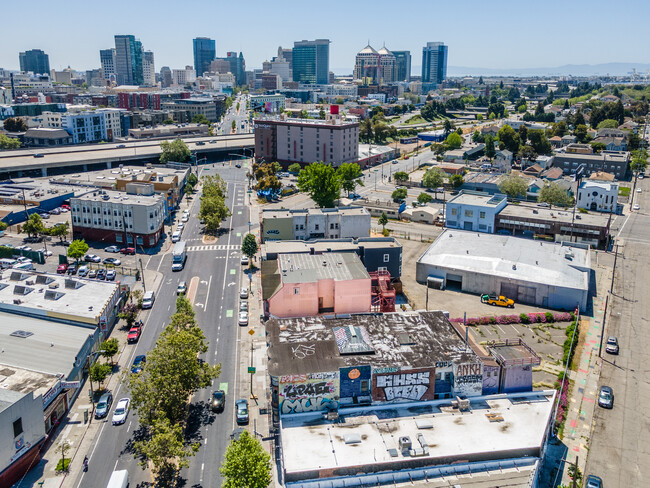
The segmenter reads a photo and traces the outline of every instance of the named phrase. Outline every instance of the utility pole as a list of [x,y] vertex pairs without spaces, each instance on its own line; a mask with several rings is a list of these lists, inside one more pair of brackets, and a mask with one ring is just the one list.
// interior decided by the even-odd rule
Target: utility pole
[[142,261],[142,259],[140,258],[138,258],[141,270],[143,287],[144,292],[146,293],[146,288],[144,272]]

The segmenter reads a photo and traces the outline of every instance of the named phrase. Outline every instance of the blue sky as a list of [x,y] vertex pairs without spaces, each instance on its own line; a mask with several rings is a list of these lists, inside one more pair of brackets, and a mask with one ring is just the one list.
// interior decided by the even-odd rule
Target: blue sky
[[567,64],[594,64],[612,62],[650,62],[649,42],[646,25],[650,15],[650,2],[643,0],[620,0],[616,2],[600,0],[551,0],[532,2],[527,0],[401,1],[331,0],[316,3],[309,0],[245,1],[189,0],[112,0],[107,2],[71,0],[58,4],[43,0],[33,0],[26,4],[19,2],[2,2],[3,45],[0,51],[0,68],[18,69],[18,51],[39,48],[49,53],[51,68],[91,69],[99,66],[99,49],[114,47],[114,34],[133,34],[141,40],[146,49],[154,51],[156,70],[165,65],[177,69],[192,63],[192,37],[205,36],[216,39],[218,57],[230,50],[243,51],[248,69],[260,67],[263,61],[275,55],[278,46],[291,47],[296,39],[330,38],[330,67],[337,73],[351,73],[356,52],[370,42],[377,50],[385,43],[390,50],[411,50],[414,66],[420,66],[422,46],[428,41],[444,41],[449,47],[449,65],[494,68],[552,67]]

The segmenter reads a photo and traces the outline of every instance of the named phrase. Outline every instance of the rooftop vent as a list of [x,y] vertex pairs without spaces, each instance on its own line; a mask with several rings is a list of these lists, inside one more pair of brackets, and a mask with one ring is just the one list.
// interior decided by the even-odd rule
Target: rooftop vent
[[13,293],[17,295],[26,295],[33,291],[34,289],[30,287],[19,285],[15,285],[14,287],[14,291]]
[[399,333],[398,338],[400,345],[404,346],[411,345],[415,345],[415,341],[412,339],[408,333]]
[[13,281],[21,281],[27,278],[29,275],[22,273],[18,271],[12,271],[10,276],[10,280]]
[[59,288],[60,284],[57,282],[53,282],[48,284],[48,288],[53,289]]
[[409,436],[401,436],[398,441],[400,451],[402,451],[403,455],[405,451],[407,452],[411,449],[412,445],[412,444],[411,440]]
[[44,299],[49,300],[57,300],[65,295],[65,293],[52,290],[47,290],[44,295]]
[[26,331],[22,330],[18,330],[11,333],[10,336],[21,338],[25,338],[29,337],[33,335],[33,332]]
[[354,433],[352,434],[348,434],[344,435],[344,440],[345,444],[356,444],[361,443],[361,436],[358,434]]
[[44,275],[40,275],[36,276],[36,283],[39,284],[44,285],[48,285],[54,281],[54,279],[48,276]]
[[65,288],[68,289],[77,289],[84,285],[84,283],[71,279],[66,279],[65,282]]

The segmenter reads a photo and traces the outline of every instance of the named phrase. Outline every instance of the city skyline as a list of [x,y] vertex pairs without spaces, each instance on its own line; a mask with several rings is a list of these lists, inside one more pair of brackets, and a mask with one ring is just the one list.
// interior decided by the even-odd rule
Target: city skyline
[[[650,17],[650,5],[634,0],[625,0],[606,19],[611,22],[622,18],[627,7],[634,10],[635,16],[625,15],[625,27],[614,36],[604,36],[597,26],[604,21],[602,12],[610,9],[609,4],[601,0],[582,5],[575,5],[552,0],[539,12],[527,12],[516,2],[509,0],[500,3],[499,9],[476,2],[462,18],[452,5],[435,5],[435,16],[413,15],[424,7],[420,2],[402,2],[396,12],[393,3],[381,1],[370,12],[366,5],[348,4],[336,1],[330,7],[337,12],[339,3],[347,14],[333,22],[297,24],[294,30],[280,29],[273,33],[266,29],[249,28],[239,22],[225,22],[217,28],[212,20],[223,12],[216,7],[192,0],[183,5],[189,12],[202,11],[191,23],[177,25],[169,9],[178,7],[163,0],[153,10],[150,6],[117,1],[101,24],[83,22],[84,2],[72,0],[68,10],[30,19],[30,34],[28,38],[18,35],[20,24],[6,25],[6,34],[22,40],[0,54],[0,67],[15,70],[19,68],[18,53],[33,49],[41,49],[49,55],[51,68],[59,70],[69,66],[78,70],[99,68],[98,50],[111,46],[114,35],[132,34],[156,55],[156,65],[178,68],[193,64],[192,39],[206,36],[216,41],[216,56],[223,57],[227,51],[243,52],[249,69],[256,68],[276,54],[277,46],[292,46],[294,41],[321,38],[330,39],[330,69],[338,74],[351,74],[354,68],[355,54],[368,43],[394,50],[409,50],[413,55],[430,41],[441,41],[451,48],[448,65],[507,70],[559,66],[567,64],[593,64],[619,62],[650,63],[647,52],[635,48],[644,19]],[[253,2],[252,8],[267,25],[281,24],[287,12],[261,2]],[[391,28],[377,32],[373,27],[389,12]],[[63,26],[67,21],[76,28],[66,30],[65,36],[56,36],[51,26]],[[9,4],[3,9],[9,18],[18,18],[20,13],[16,4]],[[415,55],[411,74],[418,75],[420,60]],[[363,18],[368,28],[358,25],[358,18]],[[131,13],[127,18],[120,14],[125,8]],[[139,22],[141,18],[151,19],[147,24]],[[446,19],[438,25],[434,19]],[[568,39],[567,28],[573,33]],[[173,38],[167,34],[173,28]]]

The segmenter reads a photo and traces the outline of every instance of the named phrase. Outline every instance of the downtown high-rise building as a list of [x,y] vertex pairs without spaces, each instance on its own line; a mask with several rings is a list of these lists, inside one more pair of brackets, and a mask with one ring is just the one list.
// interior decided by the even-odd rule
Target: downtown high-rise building
[[317,39],[313,41],[302,40],[294,42],[294,46],[292,52],[292,65],[293,81],[306,84],[329,84],[329,47],[330,41],[327,39]]
[[19,53],[20,72],[32,72],[35,74],[48,74],[49,76],[50,71],[49,56],[43,51],[39,49],[34,49]]
[[392,51],[392,53],[395,57],[395,81],[401,82],[406,81],[406,82],[410,81],[411,73],[411,55],[410,51]]
[[216,60],[227,61],[229,64],[229,70],[235,78],[235,85],[241,86],[246,84],[246,69],[245,60],[242,52],[227,52],[226,57],[224,58],[216,58]]
[[143,51],[143,85],[150,86],[154,86],[156,83],[156,76],[154,60],[154,53],[150,51]]
[[422,83],[440,83],[446,79],[447,73],[447,67],[448,47],[441,42],[428,42],[426,46],[423,48],[422,69]]
[[201,76],[206,72],[210,72],[210,64],[216,57],[216,44],[214,40],[206,37],[198,37],[193,40],[193,46],[194,66],[197,76]]
[[132,35],[115,35],[115,62],[116,80],[118,85],[144,85],[143,59],[143,50],[141,42]]
[[173,83],[173,80],[172,71],[169,67],[165,66],[161,68],[160,74],[161,80],[161,84],[162,88],[166,88],[170,87]]
[[104,80],[108,80],[115,79],[115,62],[116,50],[113,48],[107,49],[100,50],[100,55],[101,75]]

